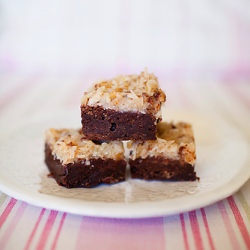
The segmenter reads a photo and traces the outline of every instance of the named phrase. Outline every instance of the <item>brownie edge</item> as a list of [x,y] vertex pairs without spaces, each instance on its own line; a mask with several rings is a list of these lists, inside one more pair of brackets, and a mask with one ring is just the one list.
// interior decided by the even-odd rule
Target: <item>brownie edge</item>
[[110,109],[105,109],[99,105],[95,107],[83,105],[81,107],[82,131],[86,139],[91,140],[155,140],[156,138],[157,127],[156,127],[158,120],[151,114],[146,114],[138,112],[121,112]]
[[168,160],[162,157],[148,157],[144,159],[138,158],[134,160],[130,159],[129,163],[131,171],[131,177],[146,180],[159,180],[164,181],[162,180],[185,181],[194,181],[200,179],[196,175],[194,168],[191,164],[183,162],[176,160]]
[[45,162],[52,176],[58,184],[67,188],[71,188],[84,187],[88,188],[96,186],[101,183],[112,184],[126,180],[125,179],[126,165],[126,161],[124,160],[105,159],[99,158],[93,158],[86,161],[82,159],[77,162],[66,164],[62,164],[59,160],[54,158],[51,151],[50,147],[45,143]]

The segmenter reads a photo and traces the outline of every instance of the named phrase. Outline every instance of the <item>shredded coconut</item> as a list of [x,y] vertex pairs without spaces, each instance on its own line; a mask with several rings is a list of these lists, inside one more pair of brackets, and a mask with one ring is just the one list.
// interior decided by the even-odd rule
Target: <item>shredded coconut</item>
[[120,111],[127,111],[147,113],[153,113],[157,118],[161,117],[161,104],[166,101],[166,96],[164,92],[159,88],[158,80],[154,74],[149,74],[146,70],[139,75],[121,75],[114,78],[110,80],[104,80],[96,82],[84,95],[81,101],[81,105],[96,106],[101,106],[107,109],[112,109]]
[[83,135],[81,130],[69,129],[59,129],[59,130],[51,128],[51,129],[47,130],[45,134],[46,143],[50,148],[55,159],[59,159],[63,164],[66,164],[76,162],[80,160],[84,160],[89,166],[90,162],[90,158],[103,158],[105,159],[110,158],[116,160],[124,159],[124,150],[123,143],[118,141],[104,142],[99,145],[89,140],[82,139]]
[[158,126],[157,140],[139,141],[131,141],[127,143],[127,146],[130,151],[130,159],[134,160],[138,158],[156,157],[161,156],[173,160],[180,160],[188,163],[194,166],[196,159],[195,144],[194,137],[191,125],[187,123],[181,122],[175,124],[171,123],[161,122]]

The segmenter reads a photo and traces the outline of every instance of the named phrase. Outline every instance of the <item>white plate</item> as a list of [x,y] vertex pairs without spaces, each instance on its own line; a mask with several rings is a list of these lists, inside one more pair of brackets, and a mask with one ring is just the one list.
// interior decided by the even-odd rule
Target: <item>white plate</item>
[[37,206],[84,215],[105,217],[132,218],[159,216],[184,212],[208,205],[226,197],[237,191],[248,179],[250,175],[249,166],[249,149],[247,141],[237,129],[222,121],[217,117],[206,117],[189,112],[164,112],[164,119],[177,121],[184,120],[193,123],[197,147],[197,154],[198,158],[196,168],[197,175],[201,178],[199,182],[165,182],[133,180],[129,179],[125,182],[113,185],[103,185],[90,189],[81,188],[77,189],[68,189],[58,186],[54,180],[47,177],[48,172],[44,160],[44,131],[50,127],[79,127],[80,120],[78,112],[65,112],[60,115],[45,118],[37,117],[25,125],[21,125],[8,136],[1,139],[0,152],[0,190],[11,196]]

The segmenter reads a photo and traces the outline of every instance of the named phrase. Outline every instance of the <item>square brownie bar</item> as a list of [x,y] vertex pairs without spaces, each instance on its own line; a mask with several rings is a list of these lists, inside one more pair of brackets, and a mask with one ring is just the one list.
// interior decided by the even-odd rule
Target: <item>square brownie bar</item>
[[125,180],[126,165],[127,165],[124,155],[124,150],[123,143],[119,141],[105,142],[95,142],[82,139],[83,135],[81,130],[67,129],[62,129],[58,130],[54,129],[50,129],[46,131],[45,154],[45,162],[47,165],[52,177],[54,177],[57,183],[68,188],[85,187],[93,187],[101,183],[105,183],[110,184],[119,182]]
[[154,74],[150,74],[145,71],[138,75],[119,76],[113,79],[105,81],[99,81],[86,92],[85,93],[81,101],[81,107],[82,129],[85,138],[91,140],[152,140],[156,139],[157,123],[162,119],[161,112],[161,105],[166,99],[165,93],[159,88],[158,81]]
[[131,141],[127,143],[127,146],[130,151],[129,162],[131,173],[131,177],[147,180],[164,180],[187,181],[194,181],[198,179],[194,170],[196,159],[196,150],[193,132],[190,124],[182,122],[176,123],[177,124],[162,122],[158,124],[157,140],[139,141]]

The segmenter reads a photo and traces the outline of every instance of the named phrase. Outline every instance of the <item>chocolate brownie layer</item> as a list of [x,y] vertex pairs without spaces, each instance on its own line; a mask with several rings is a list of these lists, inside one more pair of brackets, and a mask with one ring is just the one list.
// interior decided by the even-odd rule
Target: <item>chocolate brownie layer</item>
[[129,158],[129,162],[131,170],[131,174],[132,178],[139,178],[147,180],[175,180],[179,181],[186,180],[197,180],[196,173],[194,172],[194,168],[196,161],[196,150],[194,137],[192,127],[190,124],[184,122],[172,123],[161,122],[157,126],[157,140],[137,141],[128,141],[127,146],[130,151]]
[[156,126],[157,122],[155,118],[152,114],[145,114],[138,112],[121,112],[110,109],[105,109],[99,106],[95,107],[88,106],[82,105],[81,108],[82,125],[82,129],[85,139],[92,140],[152,140],[156,139]]
[[49,146],[45,143],[45,162],[50,170],[51,174],[59,185],[64,186],[68,188],[87,187],[92,187],[96,186],[101,183],[113,184],[125,180],[126,162],[125,160],[121,160],[107,159],[97,158],[89,159],[88,161],[80,160],[76,162],[67,164],[62,163],[52,155],[52,152]]
[[140,158],[133,160],[130,159],[129,161],[131,172],[131,178],[137,178],[147,180],[163,180],[184,181],[194,181],[198,179],[194,171],[194,167],[190,164],[182,162],[175,160],[167,160],[162,157],[148,157],[144,159]]
[[166,95],[159,87],[158,78],[153,74],[149,74],[146,70],[138,75],[128,75],[118,76],[112,79],[99,81],[94,84],[85,92],[81,102],[81,108],[83,132],[87,139],[94,140],[151,140],[155,139],[156,129],[157,122],[162,119],[161,106],[166,100]]

